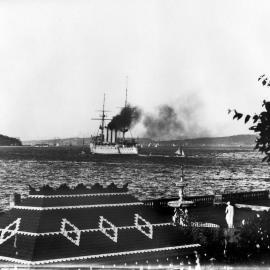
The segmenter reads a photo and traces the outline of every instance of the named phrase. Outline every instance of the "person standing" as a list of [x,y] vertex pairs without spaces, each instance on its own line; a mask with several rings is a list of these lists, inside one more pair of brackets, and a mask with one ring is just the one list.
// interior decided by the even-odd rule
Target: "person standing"
[[234,212],[234,208],[230,203],[228,200],[227,205],[225,212],[226,216],[225,217],[228,227],[229,228],[234,228],[233,222]]

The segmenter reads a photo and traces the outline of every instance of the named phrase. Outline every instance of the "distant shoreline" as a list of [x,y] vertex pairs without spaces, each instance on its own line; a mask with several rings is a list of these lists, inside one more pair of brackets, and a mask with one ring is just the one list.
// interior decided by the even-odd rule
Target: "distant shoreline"
[[124,155],[111,156],[105,155],[94,155],[90,153],[90,149],[88,145],[82,146],[60,146],[56,147],[52,146],[45,147],[25,146],[4,146],[0,147],[0,160],[24,160],[47,161],[85,161],[85,162],[92,161],[120,160],[127,159],[125,160],[140,159],[155,160],[159,159],[162,163],[166,160],[173,160],[177,163],[185,163],[186,160],[196,160],[199,155],[209,152],[215,155],[215,153],[248,152],[253,152],[253,146],[238,147],[236,146],[222,146],[217,147],[213,146],[208,146],[200,147],[196,146],[186,147],[185,150],[187,157],[182,159],[177,158],[174,154],[175,152],[175,147],[168,147],[164,146],[159,148],[153,147],[139,149],[139,156],[128,157]]
[[[247,135],[238,135],[218,137],[209,137],[185,139],[163,140],[155,140],[147,138],[135,138],[139,145],[146,146],[153,144],[157,144],[160,146],[173,146],[178,147],[176,146],[191,147],[254,147],[255,145],[256,135],[251,135],[245,134]],[[43,144],[49,146],[89,146],[90,142],[90,138],[82,138],[77,137],[73,138],[58,139],[40,140],[33,140],[23,141],[23,145],[34,145],[38,146]]]

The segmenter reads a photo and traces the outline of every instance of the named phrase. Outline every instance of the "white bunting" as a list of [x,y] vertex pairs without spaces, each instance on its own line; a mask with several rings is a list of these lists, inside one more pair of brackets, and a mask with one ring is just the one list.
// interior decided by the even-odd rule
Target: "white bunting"
[[[115,226],[105,218],[102,216],[100,216],[99,227],[100,231],[106,235],[108,237],[115,242],[117,242],[118,238],[118,228]],[[109,231],[112,231],[113,233],[113,235],[110,234]],[[104,227],[104,225],[107,225],[107,227]]]
[[[153,225],[149,222],[140,216],[139,214],[135,214],[135,227],[144,234],[151,239],[153,238]],[[148,229],[148,233],[146,230],[144,229]],[[139,224],[142,223],[144,224]]]
[[[80,238],[81,232],[74,224],[70,223],[67,219],[63,218],[61,224],[61,226],[60,233],[73,243],[78,246],[79,246],[80,242]],[[75,237],[71,237],[70,234],[73,234],[74,232],[76,236]],[[67,228],[68,226],[73,228],[70,230],[69,228],[67,231]]]
[[[16,220],[7,226],[3,229],[1,229],[0,242],[0,244],[4,243],[6,241],[17,233],[19,229],[21,218],[17,218]],[[14,228],[11,227],[16,227]]]

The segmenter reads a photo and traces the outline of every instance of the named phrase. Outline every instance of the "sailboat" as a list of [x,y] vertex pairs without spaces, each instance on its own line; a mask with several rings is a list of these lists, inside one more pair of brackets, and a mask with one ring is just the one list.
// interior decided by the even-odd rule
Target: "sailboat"
[[185,157],[185,154],[182,148],[179,147],[175,153],[176,156],[179,157]]

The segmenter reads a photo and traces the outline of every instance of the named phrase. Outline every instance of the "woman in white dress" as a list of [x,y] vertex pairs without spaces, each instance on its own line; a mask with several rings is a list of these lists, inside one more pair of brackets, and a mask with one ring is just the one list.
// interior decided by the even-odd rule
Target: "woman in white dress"
[[225,218],[228,225],[228,228],[234,228],[233,223],[234,212],[234,208],[230,203],[228,200],[227,204],[226,211],[225,209],[226,216]]

